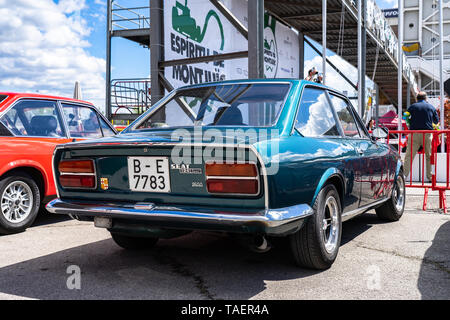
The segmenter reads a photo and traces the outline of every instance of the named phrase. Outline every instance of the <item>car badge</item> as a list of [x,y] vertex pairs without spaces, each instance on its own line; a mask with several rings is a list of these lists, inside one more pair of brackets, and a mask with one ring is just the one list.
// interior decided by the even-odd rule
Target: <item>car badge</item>
[[101,178],[100,181],[101,185],[101,189],[104,190],[108,190],[109,186],[108,178]]

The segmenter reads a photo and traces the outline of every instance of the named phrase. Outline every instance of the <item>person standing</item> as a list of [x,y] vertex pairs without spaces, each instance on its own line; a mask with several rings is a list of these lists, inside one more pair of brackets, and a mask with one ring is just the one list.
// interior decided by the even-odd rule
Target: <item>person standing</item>
[[[408,107],[408,111],[410,114],[410,130],[433,130],[433,123],[435,124],[440,123],[436,109],[432,105],[427,102],[427,96],[425,92],[419,92],[417,95],[417,102]],[[426,160],[426,175],[428,180],[431,181],[432,177],[430,160],[431,156],[432,133],[428,133],[424,134],[410,134],[404,161],[404,174],[406,178],[410,173],[411,165],[418,150],[422,145],[424,149]]]
[[305,79],[305,80],[310,81],[314,81],[314,79],[315,75],[319,72],[314,68],[316,67],[314,67],[308,71],[308,75]]
[[313,80],[317,83],[322,83],[323,79],[323,75],[322,73],[318,73],[316,78]]

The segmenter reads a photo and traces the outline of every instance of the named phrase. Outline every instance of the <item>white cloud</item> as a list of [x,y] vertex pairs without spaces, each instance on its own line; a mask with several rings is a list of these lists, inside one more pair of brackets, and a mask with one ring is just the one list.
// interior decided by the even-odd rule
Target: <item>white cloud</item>
[[384,2],[392,8],[398,8],[398,0],[384,0]]
[[106,3],[106,0],[95,0],[94,3],[98,5],[104,6],[108,5]]
[[58,3],[58,7],[60,8],[63,13],[69,14],[74,12],[79,11],[85,8],[86,6],[85,0],[60,0]]
[[85,0],[60,0],[57,5],[51,0],[15,0],[13,4],[10,0],[0,0],[0,37],[1,41],[0,50],[0,91],[37,92],[72,97],[75,81],[80,81],[84,99],[92,102],[102,109],[104,108],[105,86],[104,74],[105,70],[105,60],[90,55],[86,49],[90,44],[86,39],[91,31],[86,22],[80,15],[78,10],[86,8]]

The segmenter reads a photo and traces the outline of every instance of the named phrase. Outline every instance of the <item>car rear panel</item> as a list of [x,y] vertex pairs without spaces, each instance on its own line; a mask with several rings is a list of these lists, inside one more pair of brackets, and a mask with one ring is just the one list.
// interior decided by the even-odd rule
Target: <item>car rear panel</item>
[[[264,181],[260,173],[262,168],[258,162],[259,182],[260,186],[258,195],[254,196],[244,195],[240,196],[232,195],[215,195],[208,193],[205,172],[205,162],[204,157],[196,157],[198,163],[193,163],[188,166],[177,164],[172,158],[172,149],[177,145],[165,143],[136,143],[132,144],[118,143],[106,144],[95,144],[90,146],[85,144],[72,144],[56,149],[54,160],[54,166],[60,199],[74,199],[90,201],[139,203],[137,202],[150,202],[159,205],[180,205],[211,206],[217,208],[229,208],[256,209],[265,207]],[[167,157],[169,162],[170,192],[165,193],[131,191],[128,167],[128,157]],[[61,187],[59,180],[58,164],[61,159],[91,159],[95,161],[97,185],[94,190],[71,189]],[[235,154],[244,155],[247,160],[253,152],[250,148],[246,147],[234,148]],[[204,151],[204,147],[196,149],[189,147],[192,155]]]

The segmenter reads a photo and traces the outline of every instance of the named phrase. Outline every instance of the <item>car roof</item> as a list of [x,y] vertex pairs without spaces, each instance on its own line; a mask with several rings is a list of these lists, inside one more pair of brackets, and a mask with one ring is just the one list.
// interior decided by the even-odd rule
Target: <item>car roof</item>
[[228,80],[212,82],[182,86],[177,88],[176,90],[180,90],[194,88],[210,86],[219,85],[237,84],[244,83],[289,83],[293,84],[296,83],[300,83],[305,85],[307,84],[311,84],[324,89],[327,89],[334,92],[342,94],[342,93],[335,89],[327,86],[320,83],[309,81],[301,79],[285,78],[264,78],[262,79],[248,79]]
[[47,95],[35,93],[27,93],[7,92],[0,92],[0,95],[4,95],[8,98],[4,100],[6,103],[7,99],[8,101],[15,100],[22,98],[27,98],[44,99],[61,100],[79,103],[91,105],[94,105],[91,103],[86,101],[65,97],[59,96]]

